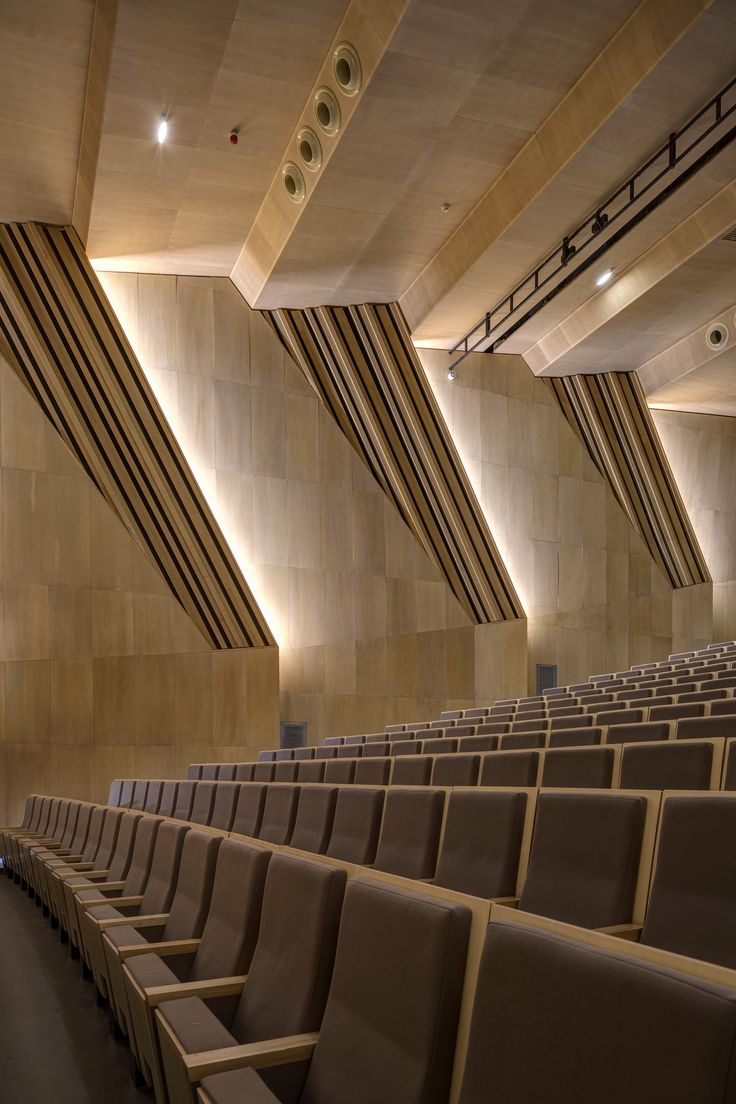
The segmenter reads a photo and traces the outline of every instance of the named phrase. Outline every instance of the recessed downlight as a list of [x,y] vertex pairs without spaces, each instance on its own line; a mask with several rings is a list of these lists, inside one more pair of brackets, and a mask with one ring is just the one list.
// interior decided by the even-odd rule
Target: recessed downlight
[[326,87],[322,87],[316,93],[314,99],[314,112],[316,120],[320,128],[325,134],[332,135],[336,134],[340,128],[341,118],[340,107],[332,91]]
[[706,333],[706,343],[710,349],[715,350],[724,348],[728,344],[729,338],[729,331],[727,326],[722,323],[715,323],[709,327]]
[[597,277],[595,282],[597,287],[601,287],[608,283],[612,279],[613,275],[613,269],[610,268],[605,270]]
[[157,140],[159,144],[163,144],[167,138],[169,125],[167,119],[162,116],[157,127]]
[[282,169],[282,180],[286,193],[293,202],[299,203],[304,200],[306,192],[306,187],[304,177],[298,166],[292,162],[287,162]]
[[311,172],[315,172],[321,167],[322,161],[322,148],[318,137],[314,131],[309,127],[304,127],[298,132],[297,142],[299,155],[306,168]]
[[362,82],[362,69],[358,55],[354,48],[348,43],[342,43],[335,50],[333,54],[333,71],[336,83],[343,94],[349,96],[355,95],[360,89]]

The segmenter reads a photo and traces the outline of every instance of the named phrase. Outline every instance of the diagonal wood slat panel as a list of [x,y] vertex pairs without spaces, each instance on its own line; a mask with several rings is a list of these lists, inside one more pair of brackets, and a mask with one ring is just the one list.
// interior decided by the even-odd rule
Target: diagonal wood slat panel
[[452,590],[475,624],[521,618],[525,614],[417,357],[402,313],[397,304],[351,306],[265,312],[291,355],[424,548],[439,567]]
[[175,596],[215,649],[274,645],[274,638],[203,496],[74,231],[34,224],[0,225],[0,348],[105,498],[148,553]]
[[606,477],[617,500],[673,586],[678,588],[710,581],[711,577],[651,415],[639,380],[635,373],[615,372],[556,377],[549,380],[563,413],[586,447],[598,470]]

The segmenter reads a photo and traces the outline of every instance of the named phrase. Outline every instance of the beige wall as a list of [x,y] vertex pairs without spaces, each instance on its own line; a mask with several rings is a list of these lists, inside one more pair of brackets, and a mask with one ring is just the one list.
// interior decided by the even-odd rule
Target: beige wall
[[653,416],[714,581],[714,638],[719,639],[732,639],[736,633],[736,418],[657,410],[652,410]]
[[101,279],[184,450],[280,644],[282,717],[310,722],[310,738],[381,728],[392,720],[432,716],[449,703],[465,704],[520,692],[524,687],[525,623],[473,627],[439,573],[259,313],[251,311],[228,280],[101,273]]
[[0,523],[2,528],[0,668],[0,824],[12,819],[29,789],[87,797],[103,797],[113,775],[180,775],[189,759],[250,757],[255,748],[274,741],[278,722],[278,660],[276,648],[215,653],[207,645],[147,559],[57,435],[11,369],[0,361]]
[[711,638],[711,584],[673,592],[560,411],[550,387],[533,375],[520,356],[472,354],[459,368],[455,382],[447,381],[448,355],[443,351],[420,350],[421,359],[529,617],[529,675],[537,662],[558,663],[560,683],[654,659]]

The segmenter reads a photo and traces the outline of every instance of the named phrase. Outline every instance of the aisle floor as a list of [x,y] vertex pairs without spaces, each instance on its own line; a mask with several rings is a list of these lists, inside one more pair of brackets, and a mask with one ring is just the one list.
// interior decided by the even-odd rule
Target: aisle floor
[[79,962],[70,960],[67,949],[29,898],[0,871],[0,1100],[6,1104],[140,1104],[148,1098],[134,1088],[128,1073],[128,1046],[114,1042],[108,1032],[107,1014],[96,1008],[93,986],[82,979]]

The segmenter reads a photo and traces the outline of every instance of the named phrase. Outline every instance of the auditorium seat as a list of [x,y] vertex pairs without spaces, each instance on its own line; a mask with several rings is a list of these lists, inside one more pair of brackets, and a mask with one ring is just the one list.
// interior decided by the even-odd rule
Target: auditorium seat
[[725,700],[715,701],[710,704],[710,716],[719,716],[736,714],[736,698],[730,698]]
[[442,738],[431,739],[422,741],[420,754],[433,756],[454,753],[458,751],[458,739],[446,737]]
[[338,785],[345,785],[353,783],[357,759],[342,760],[326,761],[323,782]]
[[184,821],[189,821],[194,800],[195,788],[199,783],[183,781],[179,783],[176,798],[176,802],[173,811],[171,815],[173,819]]
[[202,770],[203,764],[192,763],[188,765],[186,773],[186,779],[194,781],[201,779],[202,775]]
[[218,852],[223,841],[222,837],[193,829],[185,836],[176,886],[169,910],[152,919],[141,913],[126,923],[106,925],[102,940],[107,970],[108,997],[117,1025],[124,1035],[128,1036],[130,1018],[123,969],[124,962],[137,955],[166,951],[162,944],[200,938],[207,918],[214,881]]
[[182,997],[182,984],[194,988],[214,979],[232,978],[234,983],[242,982],[250,964],[258,934],[265,881],[271,854],[269,850],[241,842],[224,839],[219,850],[208,915],[200,940],[173,941],[155,951],[126,959],[123,972],[129,1016],[130,1044],[141,1075],[149,1087],[154,1087],[157,1100],[164,1100],[165,1087],[162,1080],[154,1015],[155,1009],[166,1001]]
[[263,749],[258,752],[257,760],[259,763],[268,762],[274,762],[276,758],[276,749]]
[[433,760],[431,756],[417,755],[412,757],[407,756],[394,759],[391,775],[391,785],[410,786],[424,786],[429,785],[433,766]]
[[[376,758],[364,758],[356,762],[354,778],[353,780],[356,785],[388,785],[390,777],[392,760],[388,757]],[[413,760],[401,759],[402,764]]]
[[284,761],[276,763],[274,767],[273,782],[289,783],[293,783],[297,781],[299,772],[300,762],[296,761]]
[[616,751],[615,747],[599,746],[579,748],[564,748],[548,749],[545,753],[542,770],[541,786],[548,788],[577,788],[606,789],[612,786],[616,763]]
[[621,789],[704,790],[718,787],[722,754],[720,747],[714,741],[695,740],[688,741],[645,743],[623,747],[619,785]]
[[231,830],[233,834],[254,838],[258,837],[261,824],[268,786],[260,783],[247,783],[241,785],[237,801]]
[[[273,781],[275,766],[275,762],[259,762],[255,764],[252,777],[254,782],[263,783],[268,783]],[[322,749],[322,750],[334,752],[334,749]]]
[[[279,854],[272,856],[267,873],[258,938],[234,1014],[224,1016],[224,1022],[196,995],[165,1002],[155,1012],[168,1100],[173,1104],[196,1101],[197,1055],[210,1058],[212,1052],[259,1041],[317,1031],[320,1027],[331,979],[346,880],[345,871],[306,859]],[[262,1071],[263,1082],[276,1093],[278,1099],[292,1099],[303,1083],[304,1069],[294,1065]]]
[[312,785],[300,787],[298,805],[290,844],[293,848],[322,855],[326,850],[330,840],[338,791],[336,787],[321,785]]
[[594,719],[592,714],[589,713],[579,716],[554,717],[550,719],[549,727],[551,731],[561,729],[568,730],[593,726]]
[[166,817],[173,817],[174,810],[176,806],[179,784],[177,781],[165,781],[162,787],[162,791],[159,806],[158,815]]
[[725,748],[722,787],[723,790],[736,790],[736,739],[733,738],[726,741]]
[[202,765],[201,781],[215,781],[217,778],[218,769],[219,765],[216,763],[207,763]]
[[235,809],[241,786],[234,782],[218,782],[210,822],[210,827],[230,833],[235,813]]
[[299,766],[298,779],[298,783],[318,783],[323,781],[326,764],[326,760],[316,760],[300,762]]
[[391,744],[385,741],[379,742],[364,743],[362,759],[371,758],[381,758],[389,756],[391,751]]
[[[319,1035],[309,1040],[306,1052],[312,1054],[304,1089],[292,1098],[295,1104],[374,1104],[380,1101],[425,1104],[440,1104],[448,1099],[470,926],[470,911],[457,904],[360,878],[347,886],[333,979]],[[240,1069],[219,1074],[217,1067],[202,1071],[203,1087],[200,1100],[208,1104],[231,1104],[244,1101],[278,1104],[285,1096],[265,1090],[262,1082],[270,1077],[269,1070]]]
[[445,796],[442,790],[391,787],[387,792],[379,842],[374,864],[376,869],[414,879],[431,879],[435,873]]
[[326,746],[322,745],[315,748],[315,760],[329,760],[335,758],[337,751],[336,747]]
[[557,728],[552,728],[548,734],[547,747],[551,748],[596,745],[601,743],[603,731],[600,727],[588,726],[589,727]]
[[258,839],[277,845],[289,845],[294,826],[299,799],[299,787],[291,785],[275,785],[267,786],[261,823],[258,832]]
[[477,784],[480,765],[480,754],[455,754],[446,755],[437,755],[434,760],[434,764],[431,777],[431,785],[436,786],[446,787],[463,786],[473,786]]
[[237,764],[233,763],[222,763],[218,765],[217,776],[217,781],[228,782],[235,781],[235,776]]
[[164,785],[163,780],[151,780],[149,784],[144,807],[145,812],[153,814],[158,814]]
[[[459,1104],[487,1104],[491,1098],[521,1104],[665,1104],[720,1104],[731,1099],[736,1078],[736,991],[629,952],[623,942],[599,936],[600,944],[586,945],[571,928],[558,932],[532,927],[504,909],[497,909],[488,928],[480,964]],[[230,1100],[214,1098],[213,1104],[231,1104]]]
[[236,781],[247,782],[252,781],[255,767],[255,763],[241,763],[236,764],[235,779]]
[[396,741],[391,744],[391,749],[390,754],[394,756],[400,756],[417,754],[421,752],[421,741],[417,740],[404,740],[402,741]]
[[[108,869],[111,858],[114,851],[121,820],[125,810],[121,809],[106,810],[104,806],[96,806],[92,813],[87,841],[80,863],[71,862],[67,859],[52,859],[46,862],[48,875],[47,884],[49,891],[49,906],[63,928],[67,930],[66,898],[63,889],[63,884],[66,880],[74,878],[80,872]],[[99,811],[102,815],[98,820],[96,815]]]
[[294,749],[290,748],[280,748],[276,750],[275,761],[277,762],[292,761],[294,756]]
[[606,736],[606,744],[623,744],[639,742],[667,741],[670,736],[671,727],[669,722],[665,721],[615,725],[608,729]]
[[461,753],[480,753],[488,751],[495,751],[498,747],[498,735],[485,735],[481,734],[462,738],[458,742],[458,751]]
[[299,761],[310,760],[314,758],[315,751],[314,747],[309,746],[307,747],[302,747],[294,749],[294,755],[293,757],[295,761]]
[[80,935],[84,949],[84,958],[91,969],[99,992],[103,998],[109,997],[107,967],[102,940],[104,931],[108,925],[120,926],[126,924],[132,916],[160,915],[168,912],[176,886],[184,841],[190,830],[187,825],[162,821],[156,835],[151,864],[144,890],[141,894],[117,898],[113,902],[86,907],[80,918]]
[[648,713],[649,722],[675,720],[682,718],[701,717],[705,715],[706,709],[705,703],[690,703],[684,704],[672,703],[674,704],[651,706]]
[[479,785],[498,787],[504,786],[523,787],[532,787],[536,785],[539,772],[540,758],[539,751],[532,750],[528,751],[491,752],[482,757]]
[[[622,725],[630,725],[641,724],[645,719],[645,714],[643,709],[631,709],[626,707],[620,710],[608,710],[604,712],[600,712],[595,715],[595,722],[597,726],[613,728]],[[606,741],[610,741],[611,737],[610,732]]]
[[136,780],[134,784],[133,793],[129,807],[136,811],[144,811],[146,800],[149,784],[148,780]]
[[547,735],[546,731],[532,730],[527,732],[523,732],[513,731],[512,733],[501,736],[499,745],[501,751],[524,750],[535,748],[543,748],[546,743]]
[[655,868],[645,920],[640,942],[680,954],[736,968],[736,860],[733,843],[736,833],[736,797],[715,795],[664,795]]
[[202,825],[209,825],[211,819],[218,783],[210,781],[201,781],[196,784],[195,792],[189,819],[191,823]]
[[380,831],[384,804],[385,791],[380,788],[354,786],[339,788],[336,804],[331,837],[326,853],[328,857],[355,864],[368,865],[374,863]]
[[476,789],[458,789],[448,794],[445,826],[433,884],[481,898],[503,898],[516,896],[517,881],[527,803],[527,793]]
[[647,809],[646,797],[627,794],[541,792],[538,797],[528,869],[518,908],[584,927],[603,928],[632,923]]
[[338,760],[346,758],[355,759],[362,757],[363,745],[346,744],[338,748],[336,757]]
[[677,722],[676,733],[676,740],[704,738],[727,738],[736,736],[736,716],[711,716],[699,718],[687,718]]

